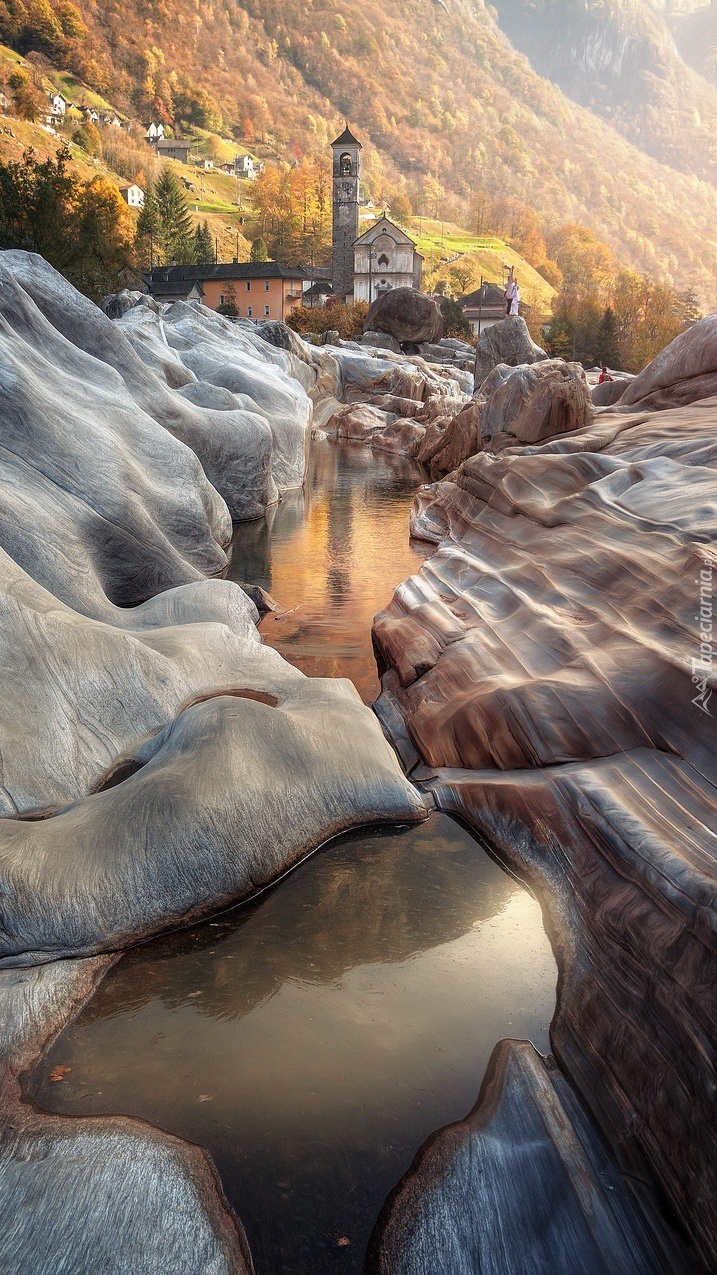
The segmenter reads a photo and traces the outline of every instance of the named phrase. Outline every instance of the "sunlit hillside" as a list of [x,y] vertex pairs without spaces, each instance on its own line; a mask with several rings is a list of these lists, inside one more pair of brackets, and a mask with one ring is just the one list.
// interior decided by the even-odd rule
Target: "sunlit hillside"
[[[586,223],[628,263],[680,288],[695,286],[705,304],[717,304],[717,191],[708,183],[658,163],[536,73],[497,27],[494,12],[479,0],[367,0],[359,6],[350,0],[216,0],[210,5],[178,0],[149,5],[142,0],[93,0],[57,5],[67,28],[40,37],[11,23],[11,0],[0,0],[0,33],[22,52],[44,42],[43,52],[103,94],[123,115],[163,121],[181,131],[195,125],[226,134],[263,155],[292,159],[322,152],[347,118],[364,144],[365,191],[376,202],[403,191],[416,212],[435,217],[438,204],[445,215],[466,226],[471,199],[477,191],[511,194],[536,208],[546,227],[568,221]],[[66,15],[73,8],[88,32],[83,37]],[[42,0],[25,0],[28,13]]]

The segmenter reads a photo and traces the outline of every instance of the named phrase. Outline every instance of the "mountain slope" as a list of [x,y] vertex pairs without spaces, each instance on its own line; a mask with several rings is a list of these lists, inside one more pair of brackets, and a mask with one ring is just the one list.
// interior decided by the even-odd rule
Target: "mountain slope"
[[660,165],[538,75],[509,42],[481,0],[366,0],[358,7],[353,0],[227,0],[199,5],[198,0],[84,0],[80,7],[90,34],[82,49],[85,75],[127,111],[199,123],[210,113],[221,114],[245,141],[261,135],[280,157],[325,151],[347,117],[365,145],[363,159],[368,193],[378,199],[397,189],[406,190],[415,207],[433,216],[440,203],[447,216],[464,221],[473,193],[507,194],[536,208],[547,225],[573,220],[590,225],[625,261],[678,287],[696,286],[704,304],[717,304],[717,189],[693,176]]
[[[701,72],[708,72],[708,55],[699,59],[697,45],[717,43],[717,7],[688,3],[675,6],[663,0],[494,0],[501,27],[539,72],[558,84],[568,96],[599,113],[630,140],[662,162],[715,183],[717,179],[717,91],[714,74],[709,82]],[[684,59],[675,38],[678,33],[694,65]]]

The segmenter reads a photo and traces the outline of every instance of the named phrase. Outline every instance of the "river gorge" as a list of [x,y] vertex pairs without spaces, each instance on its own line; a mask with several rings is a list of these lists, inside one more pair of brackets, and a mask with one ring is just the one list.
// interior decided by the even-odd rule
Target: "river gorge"
[[[4,1199],[0,1265],[11,1272],[362,1272],[379,1275],[470,1275],[470,1271],[671,1272],[709,1270],[716,1250],[714,1124],[715,745],[708,704],[714,677],[698,637],[717,529],[717,332],[705,319],[624,389],[619,406],[592,410],[578,371],[504,369],[489,400],[452,369],[353,345],[313,348],[279,325],[232,324],[190,303],[158,309],[132,302],[111,322],[36,257],[0,253],[0,385],[6,430],[2,460],[3,658],[0,982],[0,1172]],[[432,486],[414,459],[424,445],[437,455],[445,435],[455,468]],[[521,439],[515,421],[534,426],[547,394],[562,397],[539,438]],[[359,444],[324,437],[338,422],[365,435]],[[564,408],[579,392],[582,418],[574,430]]]

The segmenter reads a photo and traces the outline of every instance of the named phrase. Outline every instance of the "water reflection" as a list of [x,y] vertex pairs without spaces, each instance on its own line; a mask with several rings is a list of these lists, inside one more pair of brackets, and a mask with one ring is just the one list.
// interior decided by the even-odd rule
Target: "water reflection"
[[[208,1147],[249,1236],[258,1275],[313,1275],[362,1270],[364,1249],[382,1202],[428,1134],[471,1109],[494,1042],[506,1035],[528,1036],[544,1051],[554,999],[555,969],[535,901],[486,856],[467,832],[446,816],[436,815],[420,828],[349,835],[320,851],[259,901],[182,935],[165,938],[125,956],[74,1025],[62,1035],[33,1080],[41,1104],[64,1113],[120,1112],[139,1116]],[[49,1080],[56,1066],[71,1067],[61,1084]]]
[[370,637],[372,615],[388,603],[396,585],[414,572],[430,551],[428,546],[408,543],[409,514],[413,496],[423,477],[419,467],[403,458],[377,455],[362,445],[328,441],[312,443],[305,490],[290,493],[259,522],[241,524],[236,530],[229,573],[231,579],[263,586],[290,614],[266,617],[261,627],[263,638],[309,675],[351,677],[365,702],[373,702],[379,689]]

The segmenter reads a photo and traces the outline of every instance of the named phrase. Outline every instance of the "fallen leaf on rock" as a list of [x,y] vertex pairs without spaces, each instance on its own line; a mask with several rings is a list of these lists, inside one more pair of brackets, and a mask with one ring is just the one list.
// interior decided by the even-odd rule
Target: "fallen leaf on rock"
[[214,1096],[213,1094],[200,1094],[198,1098],[198,1102],[203,1103],[203,1102],[212,1101]]
[[61,1065],[54,1067],[50,1074],[50,1082],[58,1082],[63,1081],[65,1077],[72,1069],[70,1066],[64,1066]]

